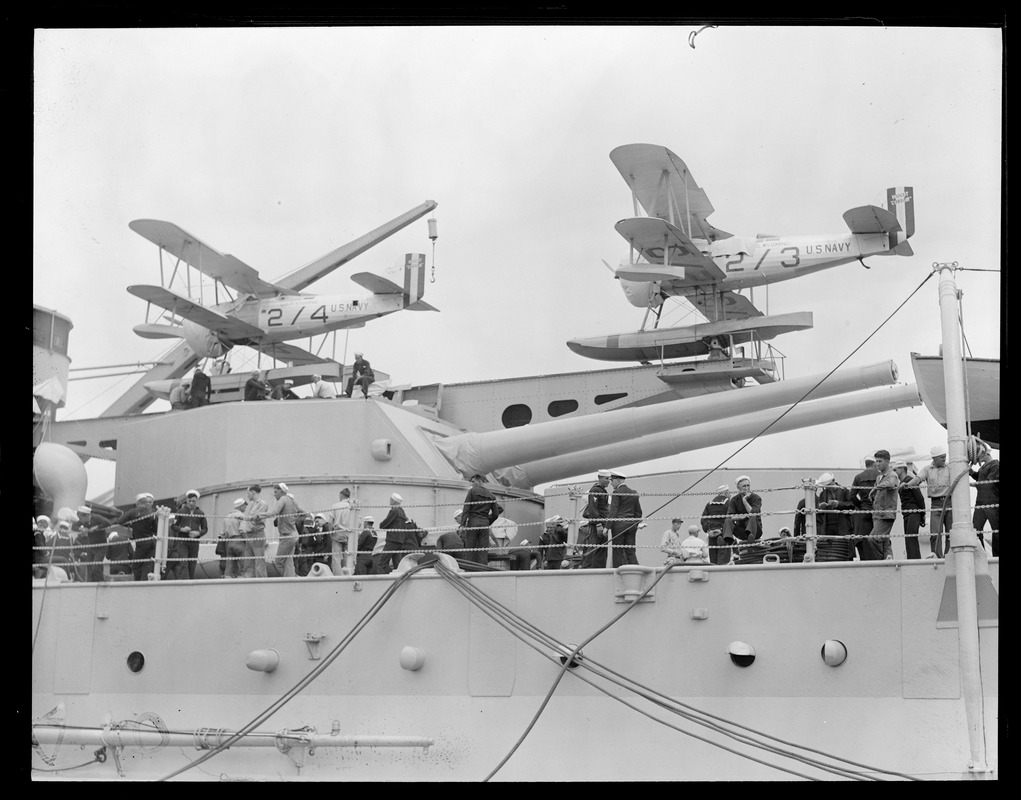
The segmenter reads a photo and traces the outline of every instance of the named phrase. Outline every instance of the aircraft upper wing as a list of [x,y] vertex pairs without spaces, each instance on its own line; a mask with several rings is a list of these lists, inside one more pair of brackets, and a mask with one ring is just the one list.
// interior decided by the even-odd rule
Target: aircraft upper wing
[[205,274],[242,293],[263,297],[281,294],[297,294],[294,290],[272,284],[260,279],[256,270],[231,255],[221,253],[173,223],[158,220],[140,219],[129,223],[130,228],[143,237]]
[[631,144],[614,148],[609,157],[631,189],[635,198],[649,215],[670,221],[690,232],[691,236],[711,241],[726,238],[732,235],[714,227],[706,219],[714,210],[705,192],[698,186],[684,162],[666,147],[648,144]]
[[713,322],[724,320],[743,320],[764,315],[756,308],[748,298],[733,291],[727,291],[721,293],[723,307],[721,311],[714,298],[714,293],[707,293],[699,292],[695,294],[686,295],[686,299],[690,302],[709,320]]
[[225,315],[206,307],[163,287],[147,285],[135,285],[127,287],[129,293],[211,330],[221,333],[234,340],[261,337],[265,334],[261,329],[230,316]]
[[364,235],[340,247],[304,266],[292,273],[279,279],[276,284],[289,290],[300,291],[338,267],[377,244],[437,207],[437,202],[428,200],[423,203]]
[[711,259],[704,255],[682,231],[665,220],[654,217],[637,217],[619,221],[614,227],[650,264],[637,264],[627,268],[629,273],[635,268],[684,267],[683,276],[670,275],[667,268],[660,277],[634,277],[633,280],[672,280],[679,286],[698,286],[722,282],[725,276],[723,272]]

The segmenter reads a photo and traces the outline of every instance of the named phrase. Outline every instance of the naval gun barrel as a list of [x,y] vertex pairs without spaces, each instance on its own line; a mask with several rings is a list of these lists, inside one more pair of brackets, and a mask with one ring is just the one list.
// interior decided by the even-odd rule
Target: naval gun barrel
[[653,460],[707,447],[739,441],[761,435],[769,435],[871,414],[917,406],[922,402],[915,384],[907,384],[806,402],[797,406],[780,418],[782,411],[775,408],[728,418],[725,425],[714,422],[703,423],[642,438],[518,465],[497,473],[501,482],[512,486],[527,488],[592,472],[598,469]]
[[810,399],[827,397],[895,383],[898,376],[897,366],[891,360],[866,366],[839,370],[829,375],[816,375],[770,384],[666,402],[648,406],[627,408],[496,431],[467,433],[438,440],[436,446],[459,472],[467,478],[476,473],[485,475],[497,469],[639,438],[664,431],[714,421]]

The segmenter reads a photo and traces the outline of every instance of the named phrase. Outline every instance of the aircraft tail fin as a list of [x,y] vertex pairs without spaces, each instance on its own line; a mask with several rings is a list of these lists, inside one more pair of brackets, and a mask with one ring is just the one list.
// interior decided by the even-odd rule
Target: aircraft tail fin
[[405,255],[403,294],[404,299],[403,308],[410,308],[420,301],[424,294],[425,288],[425,273],[426,255],[419,253],[409,253]]
[[890,245],[891,251],[901,255],[911,255],[913,251],[907,245],[907,241],[913,234],[915,229],[913,195],[913,187],[892,187],[887,189],[887,209],[897,217],[901,230],[890,233]]

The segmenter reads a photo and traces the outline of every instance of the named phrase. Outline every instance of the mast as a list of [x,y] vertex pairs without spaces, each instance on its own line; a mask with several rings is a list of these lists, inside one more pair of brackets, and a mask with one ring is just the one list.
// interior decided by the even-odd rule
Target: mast
[[[971,755],[967,767],[969,772],[980,773],[988,771],[984,738],[984,700],[981,683],[977,593],[975,559],[984,555],[977,552],[977,536],[967,513],[956,513],[950,532],[951,563],[946,563],[956,574],[956,592],[958,619],[960,668]],[[951,499],[953,509],[970,509],[969,483],[966,476],[970,466],[966,420],[963,365],[958,320],[958,300],[960,295],[953,277],[958,262],[944,263],[935,262],[932,269],[940,274],[939,289],[948,443],[948,462],[953,489]]]

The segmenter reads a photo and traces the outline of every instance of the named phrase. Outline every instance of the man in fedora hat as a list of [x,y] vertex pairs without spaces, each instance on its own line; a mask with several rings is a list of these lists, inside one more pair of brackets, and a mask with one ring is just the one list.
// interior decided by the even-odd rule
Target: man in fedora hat
[[911,487],[925,483],[930,505],[930,547],[937,558],[943,558],[945,553],[943,534],[949,535],[952,524],[952,517],[950,487],[950,470],[946,463],[947,447],[944,443],[930,448],[931,463],[920,470],[917,476],[908,481],[907,485]]

